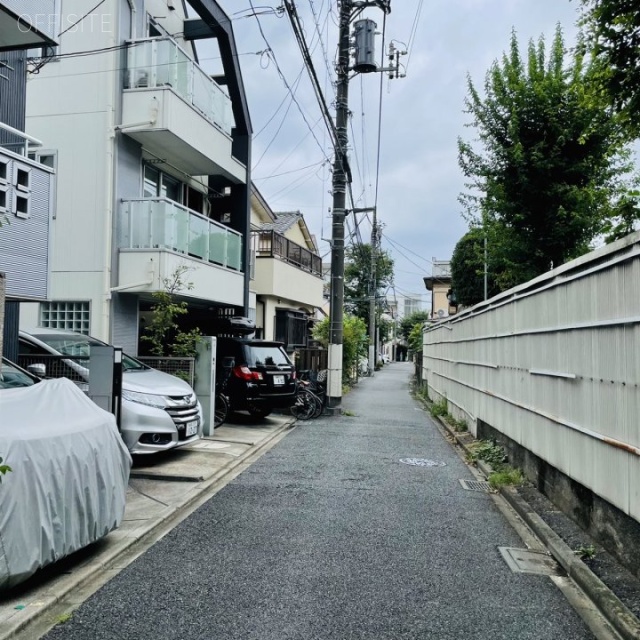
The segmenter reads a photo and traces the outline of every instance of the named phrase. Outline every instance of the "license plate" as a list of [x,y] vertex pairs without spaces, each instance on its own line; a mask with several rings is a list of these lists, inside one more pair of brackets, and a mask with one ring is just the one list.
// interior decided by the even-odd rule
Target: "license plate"
[[186,433],[185,432],[186,437],[190,437],[197,434],[198,430],[199,423],[196,419],[195,421],[188,422],[185,429]]
[[274,375],[273,378],[273,382],[274,386],[280,386],[285,384],[285,379],[284,375]]

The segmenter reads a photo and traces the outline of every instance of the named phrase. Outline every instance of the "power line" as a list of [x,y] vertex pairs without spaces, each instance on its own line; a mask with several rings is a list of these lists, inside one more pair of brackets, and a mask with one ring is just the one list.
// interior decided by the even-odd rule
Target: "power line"
[[[257,15],[254,15],[261,35],[268,48],[279,75],[285,85],[298,109],[306,125],[312,133],[315,141],[322,153],[324,158],[328,160],[326,153],[312,129],[303,110],[294,93],[288,83],[284,74],[281,69],[274,52],[265,34],[260,21]],[[251,7],[255,10],[253,3],[253,0],[249,0]]]
[[[375,188],[374,207],[377,207],[378,199],[380,165],[381,136],[382,112],[383,75],[381,73],[380,78],[379,101],[378,124],[377,155],[376,170]],[[386,28],[386,13],[385,11],[383,20],[382,41],[382,54],[384,57],[384,51]]]
[[76,26],[103,4],[107,1],[105,0],[101,0],[94,7],[66,29],[60,32],[57,37],[58,38],[71,29]]
[[409,63],[411,58],[411,54],[413,49],[413,45],[423,5],[423,0],[419,0],[417,9],[409,39],[409,42],[407,48],[408,52],[408,56],[407,61],[405,68],[405,73],[408,72]]
[[327,161],[322,161],[320,162],[314,163],[294,170],[288,171],[278,174],[273,174],[260,178],[253,177],[252,180],[256,181],[258,180],[262,181],[269,180],[273,178],[279,177],[304,170],[312,167],[316,167],[320,165],[325,165]]

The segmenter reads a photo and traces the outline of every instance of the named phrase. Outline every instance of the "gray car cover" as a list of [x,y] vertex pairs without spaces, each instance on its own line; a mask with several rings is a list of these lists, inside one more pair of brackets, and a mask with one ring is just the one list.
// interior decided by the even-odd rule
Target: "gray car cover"
[[44,380],[33,386],[0,391],[0,456],[13,470],[2,477],[0,485],[0,590],[16,585],[38,570],[98,540],[120,525],[124,514],[131,457],[118,432],[114,416],[98,407],[69,379]]

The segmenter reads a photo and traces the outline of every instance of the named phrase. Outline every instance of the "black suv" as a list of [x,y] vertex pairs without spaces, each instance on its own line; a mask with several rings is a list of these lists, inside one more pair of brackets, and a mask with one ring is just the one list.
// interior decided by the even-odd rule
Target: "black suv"
[[[225,381],[225,393],[229,397],[231,411],[247,410],[253,417],[265,417],[278,408],[288,408],[293,405],[296,393],[296,377],[295,368],[283,347],[283,343],[252,339],[233,337],[217,337],[217,368],[216,375],[218,381]],[[226,366],[232,361],[234,366],[230,369]]]

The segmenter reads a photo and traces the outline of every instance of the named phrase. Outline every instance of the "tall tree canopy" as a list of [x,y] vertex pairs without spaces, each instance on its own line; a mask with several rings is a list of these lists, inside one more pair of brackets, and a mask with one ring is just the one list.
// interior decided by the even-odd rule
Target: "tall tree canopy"
[[484,299],[484,285],[485,267],[487,272],[487,296],[491,297],[499,292],[494,274],[500,270],[496,265],[488,263],[488,250],[485,263],[485,235],[481,227],[473,227],[457,243],[451,258],[451,266],[452,288],[455,293],[457,303],[466,306],[471,306]]
[[630,172],[626,133],[593,87],[594,68],[586,62],[584,47],[578,47],[570,64],[565,64],[565,50],[561,30],[558,26],[547,58],[544,38],[529,42],[526,59],[521,59],[516,34],[512,33],[510,51],[492,65],[486,76],[483,98],[469,78],[466,110],[477,133],[476,145],[459,139],[459,163],[471,191],[459,197],[471,226],[481,227],[488,240],[489,263],[493,266],[496,285],[502,290],[523,282],[588,251],[593,240],[612,226],[625,204],[627,218],[638,219],[638,208],[623,177]]
[[[361,244],[348,247],[345,252],[344,296],[345,300],[345,310],[363,319],[368,326],[369,320],[371,288],[371,244]],[[393,260],[386,251],[378,249],[376,264],[376,298],[380,297],[393,281]]]
[[581,0],[584,10],[582,23],[586,28],[587,36],[599,67],[598,81],[605,90],[614,109],[622,116],[625,123],[637,138],[640,134],[640,4],[635,0]]

